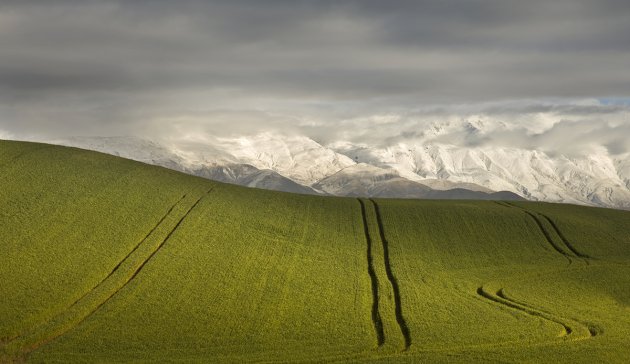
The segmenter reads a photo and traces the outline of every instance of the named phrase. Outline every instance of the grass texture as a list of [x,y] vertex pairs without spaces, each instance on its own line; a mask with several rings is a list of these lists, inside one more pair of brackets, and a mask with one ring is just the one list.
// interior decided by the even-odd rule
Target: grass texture
[[157,167],[84,150],[33,143],[0,141],[0,362],[367,362],[627,362],[630,354],[630,213],[615,210],[532,202],[380,200],[308,196],[244,188],[205,180]]

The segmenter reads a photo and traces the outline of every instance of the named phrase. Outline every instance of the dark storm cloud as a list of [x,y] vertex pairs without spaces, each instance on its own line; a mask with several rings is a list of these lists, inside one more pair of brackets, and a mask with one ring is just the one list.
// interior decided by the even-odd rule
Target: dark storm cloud
[[[16,133],[122,133],[161,129],[171,121],[212,124],[216,115],[226,109],[233,118],[233,130],[240,132],[252,122],[239,121],[239,115],[277,115],[288,124],[305,119],[318,119],[313,128],[333,125],[340,118],[392,110],[403,110],[429,104],[456,104],[519,99],[622,97],[630,95],[630,2],[617,0],[507,1],[503,0],[405,1],[260,0],[230,1],[105,0],[93,1],[25,1],[9,0],[0,2],[0,129]],[[588,109],[565,109],[556,112],[589,113]]]

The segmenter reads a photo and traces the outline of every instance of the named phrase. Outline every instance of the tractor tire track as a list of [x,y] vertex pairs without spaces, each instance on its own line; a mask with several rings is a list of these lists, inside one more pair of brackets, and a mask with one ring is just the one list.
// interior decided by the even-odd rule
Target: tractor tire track
[[573,261],[569,255],[563,250],[558,246],[554,242],[549,233],[544,227],[542,223],[538,217],[529,211],[522,209],[522,211],[533,219],[549,244],[551,245],[554,250],[563,256],[568,260],[569,266]]
[[569,250],[577,257],[583,259],[586,265],[590,265],[588,259],[592,259],[592,257],[581,253],[577,250],[574,247],[566,238],[559,228],[557,226],[554,221],[545,214],[539,213],[542,217],[546,219],[555,231],[562,241],[567,248]]
[[[122,264],[125,261],[133,254],[162,223],[171,213],[176,206],[186,197],[185,193],[179,200],[174,203],[147,234],[134,247],[130,252],[126,254],[108,274],[95,285],[60,312],[49,318],[35,324],[35,328],[31,328],[31,332],[35,331],[38,327],[45,325],[61,315],[66,311],[74,307],[75,306],[86,297],[92,293],[107,280],[115,274]],[[7,343],[18,340],[28,334],[24,332],[7,339]]]
[[540,231],[544,236],[547,242],[555,251],[561,255],[568,261],[568,265],[572,265],[573,261],[572,257],[559,247],[553,240],[553,239],[549,233],[545,228],[541,220],[533,213],[525,209],[518,206],[513,205],[509,203],[503,203],[495,202],[498,204],[505,207],[509,206],[511,208],[515,208],[521,211],[530,217],[536,224]]
[[378,204],[372,199],[370,199],[374,207],[376,215],[377,223],[381,241],[383,246],[385,268],[387,277],[393,289],[394,297],[396,321],[404,338],[405,350],[409,348],[411,344],[411,337],[410,332],[403,315],[402,309],[401,296],[398,282],[392,271],[389,255],[389,243],[385,236],[381,213]]
[[[131,282],[152,258],[161,249],[190,213],[200,202],[203,198],[209,194],[212,190],[212,188],[199,197],[191,207],[189,207],[183,215],[165,237],[152,251],[146,258],[142,258],[141,263],[134,268],[132,274],[122,278],[122,282],[114,282],[115,285],[110,293],[97,303],[93,302],[95,306],[87,310],[87,312],[79,312],[80,317],[63,317],[71,314],[72,309],[80,309],[81,301],[88,300],[90,295],[99,295],[98,289],[107,284],[118,271],[123,264],[132,257],[133,253],[137,251],[143,244],[158,228],[170,214],[173,210],[186,196],[182,197],[178,202],[173,205],[158,223],[132,251],[122,260],[117,265],[110,273],[110,274],[91,290],[76,301],[63,312],[60,313],[42,325],[49,324],[46,331],[42,332],[38,332],[39,327],[23,337],[16,339],[13,343],[19,345],[19,350],[22,355],[29,353],[67,333],[81,324],[102,307]],[[42,339],[41,335],[46,335],[46,333],[50,333]],[[86,305],[91,304],[88,301]]]
[[368,224],[365,206],[363,201],[361,199],[357,199],[360,205],[365,238],[367,243],[367,251],[368,273],[370,277],[373,303],[372,301],[372,320],[377,339],[377,343],[379,347],[383,345],[384,341],[384,332],[382,320],[380,316],[379,307],[378,279],[374,267],[372,252],[372,243],[368,228]]
[[548,321],[562,326],[563,330],[562,338],[569,340],[581,340],[590,338],[599,334],[596,329],[576,320],[564,318],[529,304],[520,301],[508,296],[505,292],[505,288],[494,289],[490,289],[485,286],[482,286],[477,289],[477,294],[482,297],[493,302],[503,305],[528,315],[538,317]]
[[565,323],[559,320],[537,311],[526,307],[506,298],[502,288],[495,291],[491,291],[482,286],[477,289],[477,294],[482,297],[495,303],[497,303],[531,316],[535,316],[562,326],[563,330],[562,337],[567,337],[573,333],[573,329]]
[[[109,274],[109,275],[99,282],[99,285],[108,278],[112,276],[120,267],[124,261],[136,251],[149,236],[153,234],[153,233],[164,221],[171,213],[178,204],[186,198],[187,194],[184,194],[176,203],[172,205],[165,215],[164,214],[159,221],[133,249],[119,262]],[[94,287],[95,289],[98,285]],[[83,296],[84,298],[87,294]],[[81,299],[77,300],[78,301]]]
[[[568,321],[572,321],[575,327],[572,329],[572,333],[579,334],[582,338],[592,337],[601,334],[599,330],[591,326],[590,325],[574,319],[564,319],[562,320]],[[530,309],[538,311],[550,316],[555,316],[561,319],[563,319],[557,316],[550,312],[527,303],[516,299],[507,295],[503,287],[497,294],[499,296],[505,299]]]
[[[136,270],[130,278],[125,284],[125,285],[135,278],[137,275],[148,262],[164,245],[168,241],[172,235],[174,233],[184,220],[190,213],[199,203],[205,196],[211,192],[211,190],[209,190],[196,201],[187,211],[184,215],[178,222],[175,226],[168,234],[166,237],[160,244],[149,256]],[[112,295],[113,296],[120,291],[120,289]],[[102,306],[106,302],[104,302],[98,307]],[[124,285],[120,288],[124,288]]]
[[[537,215],[539,215],[546,220],[558,236],[568,251],[575,257],[582,259],[586,265],[590,265],[589,259],[592,259],[592,257],[581,253],[573,246],[558,227],[554,221],[548,216],[540,212],[536,212]],[[508,206],[514,207],[519,209],[523,211],[536,218],[533,213],[526,209],[509,203],[504,203]],[[566,252],[562,254],[569,256]]]

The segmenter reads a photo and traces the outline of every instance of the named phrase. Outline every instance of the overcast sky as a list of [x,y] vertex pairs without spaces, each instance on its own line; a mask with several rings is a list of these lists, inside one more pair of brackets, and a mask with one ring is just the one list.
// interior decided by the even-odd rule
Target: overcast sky
[[171,1],[1,0],[0,5],[0,135],[148,135],[180,133],[246,134],[264,130],[303,133],[330,140],[342,137],[361,139],[355,128],[379,128],[374,115],[401,115],[400,128],[419,127],[408,119],[484,113],[527,124],[527,116],[553,111],[560,122],[578,114],[577,121],[617,126],[628,122],[630,93],[630,1],[624,0],[454,0],[437,1],[407,0],[329,1],[323,0]]

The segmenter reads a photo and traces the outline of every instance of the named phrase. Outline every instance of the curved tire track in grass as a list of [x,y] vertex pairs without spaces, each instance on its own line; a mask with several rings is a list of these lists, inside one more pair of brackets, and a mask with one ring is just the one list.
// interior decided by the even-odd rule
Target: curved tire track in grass
[[555,231],[562,241],[567,248],[569,250],[577,257],[582,259],[588,266],[590,264],[588,259],[592,259],[592,257],[581,253],[569,242],[561,231],[557,226],[553,220],[545,214],[539,213],[542,217],[546,219]]
[[[478,295],[493,302],[501,304],[529,315],[539,317],[562,326],[564,330],[564,338],[568,340],[581,340],[593,337],[601,333],[597,328],[591,326],[575,320],[561,317],[539,308],[511,297],[506,294],[504,288],[490,289],[483,285],[476,290]],[[534,213],[524,208],[508,202],[496,201],[497,204],[505,207],[516,208],[522,211],[533,219],[545,237],[548,243],[553,247],[555,251],[563,255],[571,264],[574,258],[581,258],[589,266],[589,257],[578,252],[562,233],[552,219],[541,213]],[[568,253],[555,244],[549,233],[545,228],[540,218],[535,215],[539,215],[546,220],[558,236],[566,248],[571,254]]]
[[[580,253],[568,240],[552,219],[548,216],[542,213],[538,212],[534,213],[522,207],[514,205],[508,202],[502,204],[502,205],[520,209],[526,213],[531,216],[539,222],[539,227],[543,226],[539,218],[534,215],[538,215],[546,220],[558,236],[566,248],[571,254],[568,254],[563,250],[562,254],[568,257],[576,257],[582,259],[586,265],[590,265],[589,259],[593,259],[590,256]],[[557,245],[553,244],[554,248]],[[548,237],[550,235],[544,234]]]
[[572,329],[572,333],[582,339],[592,337],[601,334],[601,330],[586,323],[573,319],[563,318],[543,309],[533,306],[527,303],[510,296],[505,293],[505,289],[502,288],[497,294],[501,297],[521,305],[530,309],[539,311],[552,317],[556,317],[560,320],[564,320],[566,323],[571,324]]
[[[122,260],[116,266],[106,278],[76,301],[64,311],[24,335],[17,338],[7,345],[10,351],[17,355],[25,355],[52,341],[65,334],[82,323],[110,300],[133,280],[155,254],[160,250],[189,214],[212,189],[204,193],[192,204],[169,232],[146,257],[136,257],[137,261],[133,263],[134,255],[144,244],[168,217],[176,206],[184,199],[186,195],[171,207],[158,223],[132,251]],[[123,272],[122,265],[132,265]]]
[[528,210],[518,206],[516,206],[506,202],[495,202],[498,204],[505,207],[515,208],[518,209],[527,215],[535,222],[538,227],[540,232],[544,235],[546,242],[558,253],[564,257],[568,261],[568,265],[571,265],[573,262],[572,256],[568,254],[555,243],[553,239],[549,233],[545,228],[541,220],[533,213]]
[[378,205],[372,198],[370,200],[374,206],[380,237],[383,245],[385,269],[387,277],[391,284],[393,289],[395,306],[395,314],[398,325],[404,338],[405,346],[405,351],[411,346],[411,339],[410,332],[403,315],[400,290],[397,280],[393,273],[389,257],[389,244],[385,236],[384,231],[381,213]]
[[563,328],[563,332],[560,337],[566,340],[578,340],[587,339],[597,334],[591,328],[577,321],[557,316],[546,311],[528,304],[516,300],[506,295],[504,288],[495,288],[491,289],[484,285],[477,289],[477,294],[482,297],[495,303],[503,305],[528,315],[541,318],[559,325]]
[[372,320],[376,335],[378,346],[382,346],[384,342],[384,332],[382,320],[380,316],[379,307],[378,281],[374,266],[372,254],[372,242],[369,233],[366,212],[364,203],[361,199],[357,199],[360,205],[365,238],[367,243],[367,251],[368,273],[370,277],[373,303],[372,304]]
[[564,257],[568,260],[569,266],[573,262],[572,258],[554,242],[549,233],[544,227],[540,219],[536,215],[529,211],[521,208],[522,211],[533,219],[537,225],[539,229],[544,235],[547,242],[551,245],[553,249]]

